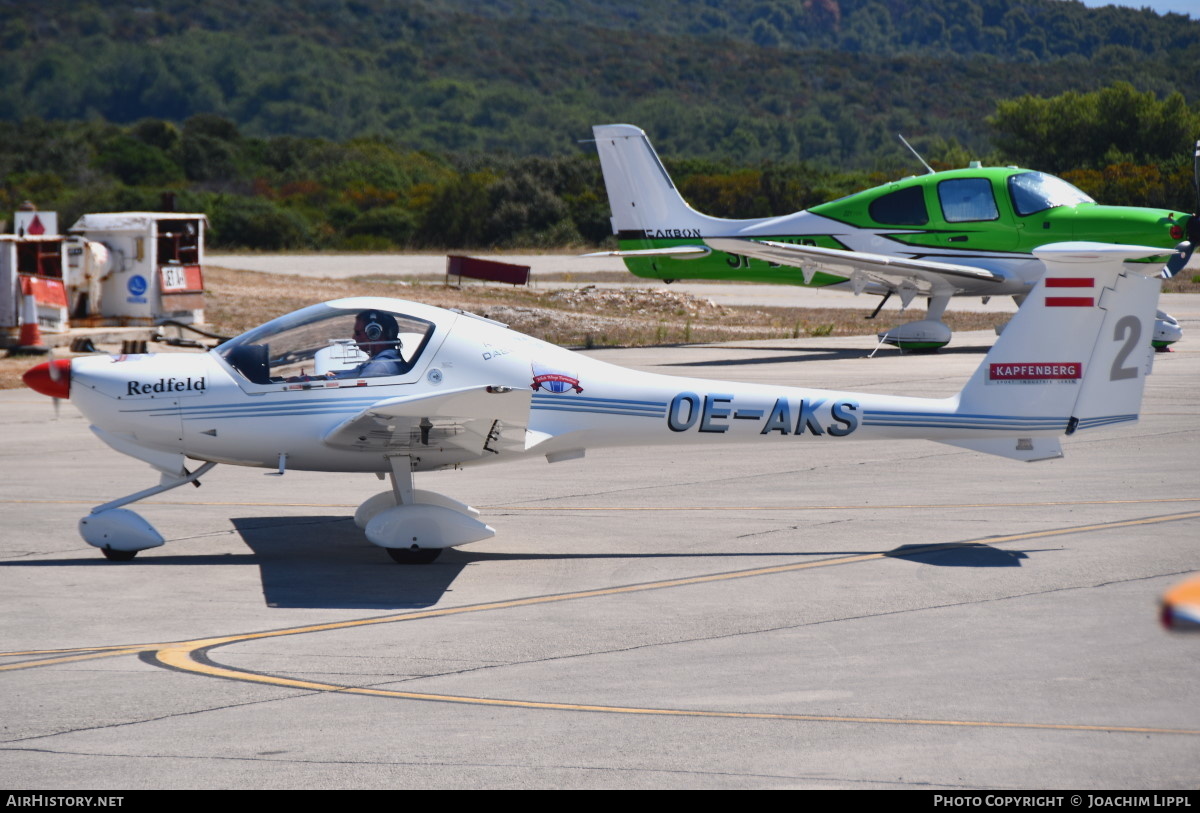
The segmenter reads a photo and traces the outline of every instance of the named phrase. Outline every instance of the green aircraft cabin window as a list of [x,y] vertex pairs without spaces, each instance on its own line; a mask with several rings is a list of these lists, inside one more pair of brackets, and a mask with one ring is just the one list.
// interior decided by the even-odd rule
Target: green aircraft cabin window
[[869,205],[869,216],[878,223],[896,225],[926,225],[929,220],[922,187],[912,186],[881,196]]
[[1088,195],[1069,183],[1057,177],[1038,172],[1027,172],[1009,176],[1008,185],[1015,211],[1022,217],[1060,206],[1071,206],[1081,203],[1094,203]]
[[990,181],[983,178],[964,178],[944,181],[938,184],[938,192],[944,218],[948,223],[996,220],[999,216]]

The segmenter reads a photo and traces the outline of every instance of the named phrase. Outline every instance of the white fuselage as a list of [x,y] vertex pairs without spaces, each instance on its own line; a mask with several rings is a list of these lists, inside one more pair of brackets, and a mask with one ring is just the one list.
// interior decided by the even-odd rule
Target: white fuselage
[[[496,461],[524,454],[550,455],[597,447],[712,442],[785,443],[919,437],[942,439],[1013,429],[1002,415],[955,415],[959,398],[927,399],[715,381],[630,371],[566,350],[482,320],[448,313],[445,339],[403,383],[326,381],[252,388],[215,353],[78,358],[73,365],[72,400],[90,421],[105,431],[145,448],[206,461],[275,468],[283,454],[290,469],[379,472],[390,470],[388,456],[378,451],[333,448],[323,440],[334,428],[383,399],[428,395],[482,383],[501,389],[533,391],[526,429],[529,439],[522,450],[482,454],[431,438],[399,452],[412,455],[414,471]],[[1069,415],[1052,413],[1022,425],[1023,435],[1051,435],[1063,432]]]

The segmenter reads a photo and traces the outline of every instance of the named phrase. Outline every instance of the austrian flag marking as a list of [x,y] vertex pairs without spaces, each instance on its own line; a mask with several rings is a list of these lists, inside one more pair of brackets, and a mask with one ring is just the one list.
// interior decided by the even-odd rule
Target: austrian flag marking
[[[1045,282],[1045,288],[1092,289],[1096,286],[1094,278],[1056,277],[1046,277]],[[1094,296],[1054,296],[1046,295],[1045,302],[1046,307],[1093,307],[1095,303]]]

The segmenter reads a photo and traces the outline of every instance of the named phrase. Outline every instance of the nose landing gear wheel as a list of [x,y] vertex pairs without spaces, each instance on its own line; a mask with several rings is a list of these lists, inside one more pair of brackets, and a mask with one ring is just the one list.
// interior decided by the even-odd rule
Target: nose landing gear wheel
[[134,559],[138,552],[135,550],[116,550],[108,547],[100,549],[107,560],[119,562],[126,562]]

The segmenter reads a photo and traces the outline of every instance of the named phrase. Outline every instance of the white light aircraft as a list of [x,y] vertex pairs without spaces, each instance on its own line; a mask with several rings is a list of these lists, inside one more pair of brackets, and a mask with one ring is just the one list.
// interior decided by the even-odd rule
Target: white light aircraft
[[[112,560],[126,560],[165,541],[155,528],[124,506],[197,480],[219,463],[274,469],[389,474],[392,488],[365,500],[354,516],[368,538],[401,563],[432,562],[442,549],[477,542],[495,534],[469,505],[413,486],[414,473],[542,455],[552,464],[582,457],[588,448],[612,446],[637,450],[653,444],[798,444],[921,438],[1022,461],[1061,457],[1059,436],[1136,420],[1153,355],[1148,342],[1161,283],[1152,267],[1125,261],[1161,253],[1161,248],[1067,242],[1036,249],[1048,271],[958,395],[930,399],[675,377],[620,368],[529,337],[472,314],[387,298],[348,298],[317,305],[277,318],[204,354],[93,356],[47,361],[25,373],[26,384],[45,395],[72,400],[106,444],[161,471],[161,484],[96,507],[80,521],[81,536]],[[203,463],[189,471],[187,458]]]

